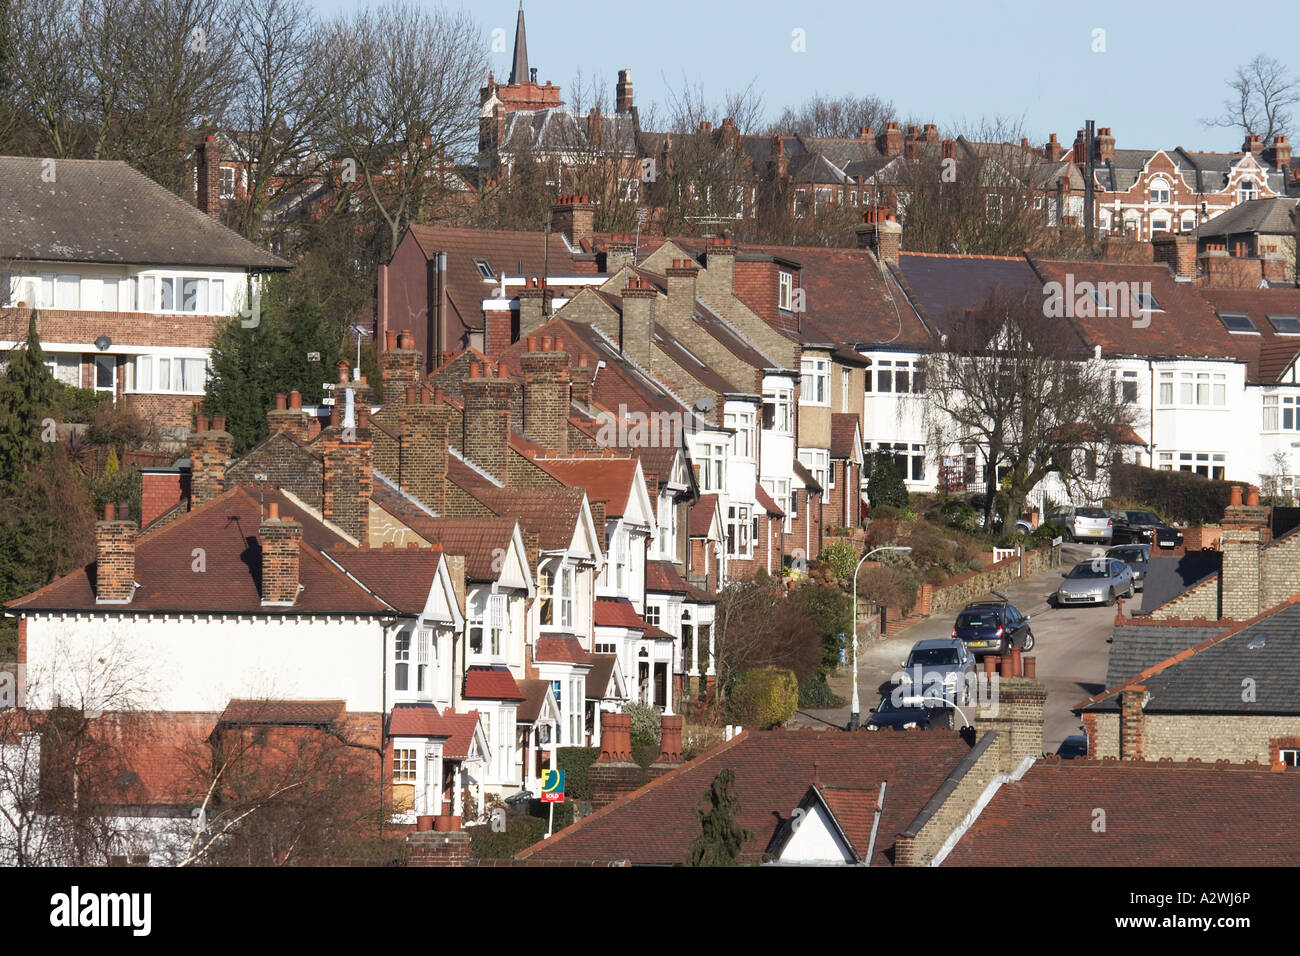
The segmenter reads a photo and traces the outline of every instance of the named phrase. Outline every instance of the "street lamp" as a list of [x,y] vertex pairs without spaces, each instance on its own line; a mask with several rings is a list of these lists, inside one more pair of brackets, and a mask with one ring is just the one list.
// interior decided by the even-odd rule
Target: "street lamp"
[[857,634],[858,619],[857,614],[857,578],[862,565],[873,555],[882,551],[909,552],[913,549],[909,546],[885,546],[868,551],[858,562],[853,577],[853,605],[852,609],[853,649],[853,686],[851,712],[848,729],[853,730],[858,728],[860,715],[860,701],[858,685]]

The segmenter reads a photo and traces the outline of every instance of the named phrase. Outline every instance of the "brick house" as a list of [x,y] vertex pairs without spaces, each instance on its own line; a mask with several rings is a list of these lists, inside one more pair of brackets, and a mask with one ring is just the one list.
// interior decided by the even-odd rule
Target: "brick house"
[[37,328],[51,373],[64,384],[99,391],[129,405],[173,437],[183,439],[190,428],[192,409],[205,390],[212,336],[220,324],[239,314],[251,315],[265,274],[289,269],[289,263],[260,249],[219,223],[217,169],[200,162],[199,206],[197,210],[122,162],[0,157],[0,203],[8,229],[0,248],[0,306],[8,306],[0,333],[0,350],[12,348],[26,336],[30,309],[38,312]]

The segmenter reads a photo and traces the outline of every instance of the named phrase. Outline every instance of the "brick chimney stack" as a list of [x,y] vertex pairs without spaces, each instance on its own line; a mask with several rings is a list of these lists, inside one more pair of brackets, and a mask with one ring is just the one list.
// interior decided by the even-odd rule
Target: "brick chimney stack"
[[1140,685],[1123,689],[1120,694],[1119,758],[1130,760],[1144,760],[1144,719],[1143,708],[1147,692],[1146,686]]
[[630,715],[604,712],[600,714],[601,720],[601,752],[599,758],[588,770],[588,779],[591,787],[593,807],[597,809],[640,787],[642,780],[641,768],[632,759],[630,735]]
[[540,340],[535,337],[527,340],[527,350],[520,355],[520,364],[523,374],[524,431],[530,438],[549,450],[568,454],[568,416],[570,401],[570,358],[561,339],[552,342],[551,336],[542,336]]
[[200,211],[219,221],[221,216],[219,148],[214,134],[207,134],[196,150],[197,205]]
[[694,261],[689,259],[673,260],[672,266],[665,270],[667,281],[667,300],[663,311],[662,322],[674,333],[684,325],[693,324],[696,296],[697,277],[699,270]]
[[1195,279],[1198,273],[1197,262],[1197,245],[1196,238],[1189,234],[1160,233],[1152,238],[1153,257],[1155,262],[1162,262],[1168,265],[1176,277],[1188,279]]
[[1242,151],[1247,152],[1258,158],[1263,150],[1264,145],[1260,136],[1255,134],[1248,134],[1243,142]]
[[549,288],[545,283],[545,277],[534,276],[525,278],[525,286],[518,291],[519,307],[519,337],[524,340],[534,335],[547,320],[548,303],[544,301],[550,294]]
[[708,301],[715,302],[734,296],[734,283],[735,261],[738,250],[731,237],[710,237],[705,255],[705,268],[697,277],[697,296]]
[[1282,171],[1288,178],[1290,174],[1291,148],[1286,135],[1275,135],[1272,144],[1264,153],[1265,158],[1269,165],[1276,169]]
[[355,427],[331,426],[321,434],[319,441],[323,459],[323,497],[322,516],[358,540],[364,548],[368,543],[370,501],[373,489],[373,443],[366,405],[357,407],[357,423]]
[[1242,505],[1239,486],[1233,486],[1230,503],[1224,514],[1221,533],[1222,567],[1220,579],[1221,617],[1241,621],[1256,617],[1267,605],[1263,598],[1263,550],[1271,540],[1268,508],[1260,505],[1258,489],[1252,486],[1246,491],[1246,503]]
[[620,339],[621,351],[644,368],[650,368],[653,349],[652,341],[657,292],[649,283],[639,277],[632,277],[622,292],[622,325]]
[[311,416],[302,409],[301,393],[295,390],[287,395],[281,393],[277,394],[275,408],[267,412],[269,434],[275,434],[283,430],[301,441],[309,441],[310,434]]
[[783,179],[788,176],[789,161],[785,154],[783,141],[780,135],[774,135],[770,139],[768,169],[772,178]]
[[924,124],[922,139],[926,144],[936,144],[940,142],[940,135],[936,124]]
[[399,446],[398,482],[400,487],[438,514],[445,516],[448,461],[448,447],[452,444],[451,431],[452,410],[443,400],[442,389],[435,389],[432,398],[425,390],[410,387],[398,418]]
[[280,517],[278,502],[270,502],[267,506],[267,513],[258,531],[258,538],[262,553],[261,584],[263,606],[289,606],[296,603],[299,591],[300,548],[303,532],[302,525],[289,516]]
[[561,196],[551,210],[551,232],[565,235],[572,246],[579,247],[585,242],[590,243],[594,234],[594,206],[586,195]]
[[570,395],[571,401],[585,408],[589,408],[591,403],[592,374],[586,355],[580,355],[576,366],[571,373]]
[[1104,165],[1113,163],[1115,150],[1115,138],[1112,134],[1111,127],[1099,128],[1094,139],[1094,144],[1097,151],[1097,164]]
[[1081,165],[1085,165],[1087,160],[1087,149],[1086,130],[1081,129],[1076,132],[1076,138],[1072,146],[1072,152],[1071,161],[1076,164]]
[[858,238],[858,248],[871,249],[882,263],[897,264],[901,243],[902,228],[892,213],[887,212],[883,207],[873,207],[863,211],[863,223],[855,228]]
[[234,439],[225,429],[225,416],[215,416],[210,425],[207,416],[198,416],[196,431],[191,433],[187,441],[191,462],[191,507],[201,506],[213,500],[226,490],[225,474],[233,452]]
[[1043,717],[1047,693],[1045,685],[1035,677],[1020,676],[1025,663],[1017,658],[1003,663],[1004,675],[992,679],[998,680],[996,696],[992,696],[988,705],[979,707],[975,713],[976,740],[991,730],[999,733],[997,745],[1000,749],[998,768],[1002,773],[1011,773],[1027,756],[1039,757],[1043,752]]
[[904,140],[902,131],[896,122],[889,122],[878,138],[878,149],[887,156],[896,156],[902,152]]
[[415,338],[409,329],[396,332],[390,330],[386,334],[385,349],[379,358],[382,384],[385,402],[398,403],[402,401],[408,386],[419,385],[423,358],[415,346]]
[[669,772],[683,763],[682,749],[683,725],[683,717],[663,715],[661,719],[661,750],[656,760],[648,769],[648,777],[652,780]]
[[96,603],[130,603],[135,589],[135,544],[137,533],[136,525],[130,518],[127,506],[109,503],[104,506],[103,520],[96,523]]
[[618,73],[618,80],[616,86],[616,112],[620,114],[629,113],[633,108],[633,86],[630,69],[620,69]]
[[1062,145],[1058,141],[1056,133],[1052,133],[1047,144],[1044,147],[1043,155],[1048,162],[1059,162],[1064,152]]
[[470,366],[470,376],[462,381],[464,405],[462,451],[469,461],[504,484],[508,483],[507,465],[509,452],[510,418],[511,403],[515,385],[509,379],[501,377],[496,367],[475,364]]

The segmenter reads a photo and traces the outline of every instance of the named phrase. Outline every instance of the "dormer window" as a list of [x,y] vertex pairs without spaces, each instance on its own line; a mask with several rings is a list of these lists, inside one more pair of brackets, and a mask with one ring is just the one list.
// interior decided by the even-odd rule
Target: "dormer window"
[[793,274],[785,271],[779,271],[779,280],[778,308],[785,311],[790,311],[792,308],[793,292]]
[[1254,200],[1258,197],[1258,184],[1253,180],[1247,179],[1240,182],[1238,189],[1238,202],[1242,203]]

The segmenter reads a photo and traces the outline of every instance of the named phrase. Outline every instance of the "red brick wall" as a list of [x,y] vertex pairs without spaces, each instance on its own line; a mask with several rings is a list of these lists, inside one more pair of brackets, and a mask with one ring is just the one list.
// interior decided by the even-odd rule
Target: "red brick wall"
[[[215,330],[229,316],[171,315],[157,315],[149,313],[41,309],[38,316],[37,329],[44,346],[51,347],[60,343],[90,343],[101,335],[108,335],[116,346],[138,346],[210,347]],[[26,327],[28,313],[24,310],[19,316],[22,327]]]
[[498,310],[485,313],[484,355],[495,360],[514,342],[518,319],[517,312],[510,310]]
[[189,494],[189,477],[180,473],[143,473],[142,478],[142,527],[146,527],[158,517],[176,505]]
[[194,407],[201,402],[201,397],[191,395],[137,394],[126,394],[122,400],[141,417],[144,421],[161,429],[185,434],[192,429]]
[[734,282],[735,296],[771,325],[791,331],[797,331],[799,323],[797,315],[791,312],[783,312],[778,309],[779,281],[778,272],[789,271],[794,274],[794,288],[800,288],[800,270],[784,268],[773,262],[743,262],[738,260],[735,265]]

